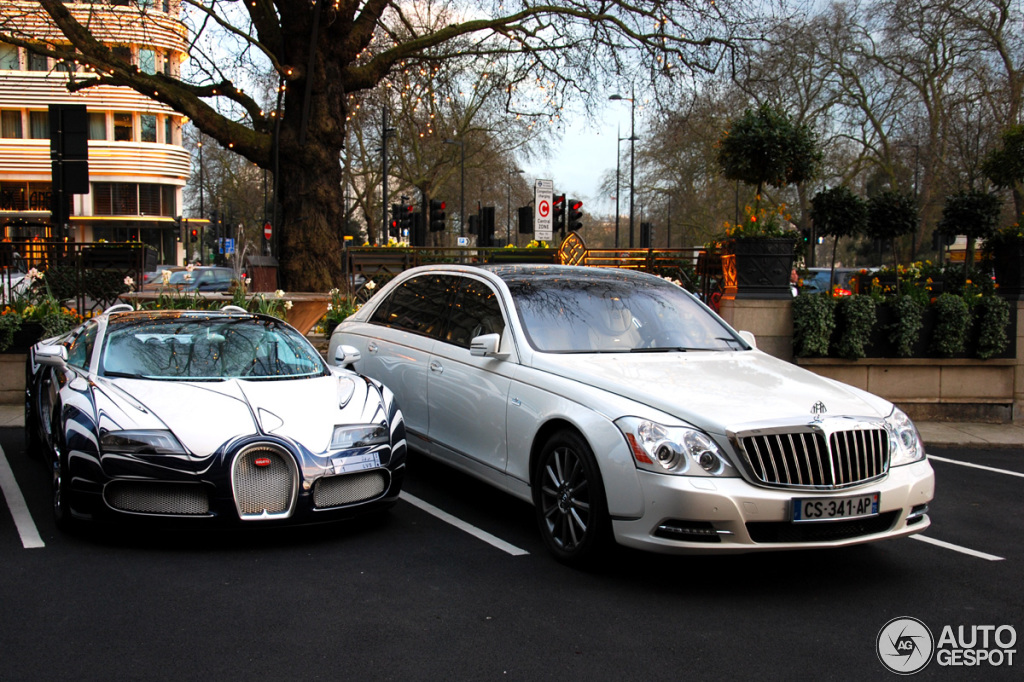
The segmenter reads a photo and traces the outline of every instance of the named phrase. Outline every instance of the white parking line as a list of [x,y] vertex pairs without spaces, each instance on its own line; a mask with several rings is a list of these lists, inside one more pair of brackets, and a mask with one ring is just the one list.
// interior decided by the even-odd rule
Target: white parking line
[[942,462],[955,464],[966,467],[979,469],[991,472],[1024,478],[1024,473],[990,467],[986,466],[932,455],[928,455],[928,459],[930,459]]
[[38,532],[10,466],[2,447],[0,447],[0,488],[5,498],[22,541],[23,548],[40,548],[45,546]]
[[957,545],[921,535],[912,535],[911,538],[917,540],[965,554],[990,561],[1001,561],[1006,559],[995,555],[989,554]]
[[487,532],[472,525],[404,491],[399,496],[404,500],[434,516],[513,556],[529,555],[529,552],[504,541]]

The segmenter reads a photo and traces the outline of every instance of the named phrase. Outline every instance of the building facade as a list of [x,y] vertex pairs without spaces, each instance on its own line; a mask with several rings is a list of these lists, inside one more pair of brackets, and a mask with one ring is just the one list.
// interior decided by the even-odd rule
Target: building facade
[[[190,156],[182,145],[183,117],[175,111],[128,88],[102,85],[69,92],[68,81],[93,78],[96,74],[81,65],[36,55],[21,47],[0,42],[0,238],[13,241],[67,237],[77,242],[107,242],[140,241],[154,247],[161,263],[182,263],[185,246],[176,217],[182,215],[182,192],[190,174]],[[180,20],[180,0],[86,0],[64,4],[99,39],[142,71],[177,76],[186,54],[186,31]],[[73,195],[67,233],[52,222],[50,210],[51,182],[50,137],[48,108],[50,104],[85,104],[88,118],[89,193]],[[17,8],[20,32],[57,43],[66,42],[34,1],[3,0],[8,21]],[[147,22],[139,21],[139,12],[147,12]]]

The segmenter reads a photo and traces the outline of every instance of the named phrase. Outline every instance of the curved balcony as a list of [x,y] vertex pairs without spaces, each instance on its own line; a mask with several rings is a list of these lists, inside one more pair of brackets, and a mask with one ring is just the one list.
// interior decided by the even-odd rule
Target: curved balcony
[[[157,143],[118,142],[112,141],[89,141],[89,175],[91,181],[140,182],[176,181],[171,184],[183,184],[190,175],[190,158],[188,152],[181,147]],[[7,179],[47,179],[51,173],[51,166],[49,140],[0,139],[0,177]]]

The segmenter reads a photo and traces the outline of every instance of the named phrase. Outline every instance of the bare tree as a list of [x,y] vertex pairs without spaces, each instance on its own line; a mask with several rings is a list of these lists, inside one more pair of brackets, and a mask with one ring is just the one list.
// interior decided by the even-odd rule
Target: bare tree
[[[340,159],[352,94],[370,91],[394,70],[432,67],[469,54],[489,58],[507,90],[506,109],[524,115],[557,114],[568,94],[583,94],[612,75],[653,78],[714,70],[729,52],[760,35],[745,0],[640,0],[564,0],[450,3],[443,0],[421,4],[387,0],[253,0],[241,3],[224,0],[183,0],[194,67],[182,78],[141,72],[92,34],[94,13],[90,4],[66,4],[61,0],[16,0],[0,5],[0,40],[60,59],[77,59],[94,68],[97,75],[68,84],[74,90],[100,85],[128,86],[187,115],[199,129],[262,168],[273,168],[280,179],[284,219],[279,231],[283,279],[290,288],[323,290],[340,280],[340,259],[323,257],[338,251],[337,226],[345,219]],[[233,68],[242,75],[250,64],[270,64],[283,86],[282,110],[267,110],[239,78],[230,78]],[[118,13],[134,32],[168,31],[166,16],[139,2],[134,13]],[[435,9],[458,18],[441,26],[421,18]],[[21,28],[30,24],[37,28],[31,34]]]

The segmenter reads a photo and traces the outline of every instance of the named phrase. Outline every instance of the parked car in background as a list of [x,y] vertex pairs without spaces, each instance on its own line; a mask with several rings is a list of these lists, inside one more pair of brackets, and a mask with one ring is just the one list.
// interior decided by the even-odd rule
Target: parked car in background
[[210,292],[228,292],[232,281],[236,278],[232,268],[216,266],[197,266],[189,270],[187,268],[173,269],[168,284],[181,291]]
[[392,388],[402,406],[411,446],[533,504],[540,532],[554,556],[571,563],[591,561],[610,538],[624,545],[668,553],[723,552],[834,547],[904,536],[927,529],[935,479],[917,430],[905,414],[884,399],[819,376],[757,350],[752,336],[733,330],[693,295],[656,276],[626,270],[535,265],[437,266],[410,269],[396,277],[332,333],[328,354],[335,364],[352,367]]
[[28,452],[41,457],[53,475],[53,511],[58,524],[65,528],[81,520],[105,518],[185,521],[196,527],[219,523],[256,527],[323,522],[387,508],[397,501],[404,477],[406,445],[403,418],[391,392],[376,381],[339,367],[329,367],[305,337],[277,318],[251,314],[231,306],[220,312],[180,311],[134,311],[122,303],[66,334],[37,343],[28,354],[25,423]]
[[[816,268],[808,268],[808,274],[803,277],[799,285],[799,294],[815,294],[825,292],[829,290],[830,277],[833,277],[831,268]],[[861,268],[836,268],[832,284],[833,296],[848,296],[852,294],[854,287],[853,280],[856,274],[860,272]]]

